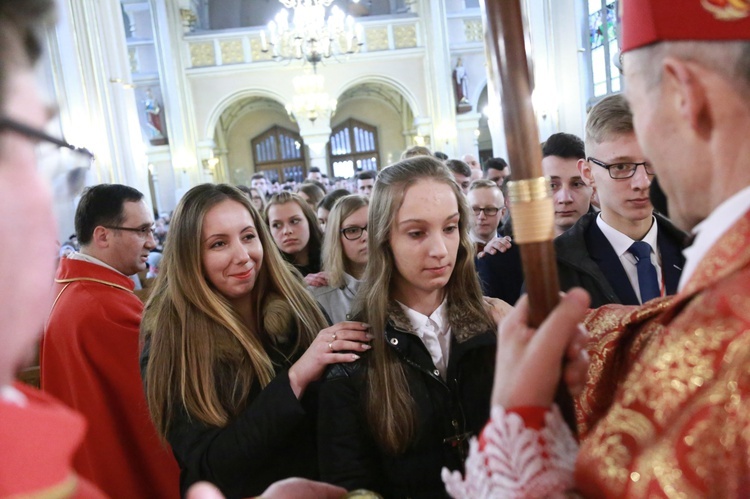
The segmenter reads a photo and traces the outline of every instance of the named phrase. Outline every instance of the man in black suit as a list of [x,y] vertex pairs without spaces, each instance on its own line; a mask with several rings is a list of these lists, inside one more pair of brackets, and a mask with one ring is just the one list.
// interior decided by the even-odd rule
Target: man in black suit
[[579,160],[578,167],[585,182],[598,191],[602,212],[583,215],[575,225],[555,240],[561,288],[566,290],[576,286],[584,287],[591,295],[593,308],[609,303],[641,304],[655,297],[676,292],[684,260],[681,252],[684,246],[685,234],[671,224],[665,217],[654,213],[649,197],[649,188],[654,178],[653,169],[644,156],[634,134],[632,114],[623,95],[613,95],[602,100],[591,110],[586,123],[586,144],[587,158]]

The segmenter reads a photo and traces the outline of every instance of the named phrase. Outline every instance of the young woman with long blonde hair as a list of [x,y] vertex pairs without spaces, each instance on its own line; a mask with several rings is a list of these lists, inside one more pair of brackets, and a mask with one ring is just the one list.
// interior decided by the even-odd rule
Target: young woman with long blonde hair
[[255,497],[274,481],[291,476],[317,477],[316,447],[313,428],[317,404],[315,383],[329,363],[350,362],[368,348],[365,324],[349,322],[328,327],[320,310],[279,254],[262,218],[244,194],[232,186],[203,184],[188,191],[178,205],[171,223],[160,273],[144,313],[141,329],[144,345],[141,362],[149,410],[159,434],[170,443],[181,469],[181,491],[200,479],[215,483],[227,497]]
[[481,430],[489,415],[495,356],[495,326],[489,306],[484,302],[473,264],[473,246],[468,234],[469,214],[467,202],[446,166],[435,158],[419,156],[391,165],[379,173],[371,199],[367,224],[369,260],[358,297],[356,319],[369,323],[373,349],[358,362],[333,366],[321,388],[318,432],[321,479],[348,488],[368,488],[390,498],[444,497],[446,493],[440,477],[441,468],[461,469],[468,446],[468,438]]
[[311,293],[328,315],[332,322],[335,323],[351,319],[351,309],[366,268],[368,258],[367,239],[368,198],[357,195],[349,195],[338,200],[329,215],[323,247],[323,271],[326,276],[328,285],[319,287],[308,287]]

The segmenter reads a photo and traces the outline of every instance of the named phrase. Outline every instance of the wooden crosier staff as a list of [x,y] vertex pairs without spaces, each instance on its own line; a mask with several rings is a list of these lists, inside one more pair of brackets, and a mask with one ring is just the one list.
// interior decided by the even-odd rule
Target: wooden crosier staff
[[[492,86],[502,104],[504,125],[513,180],[508,186],[513,222],[515,244],[519,244],[530,307],[529,326],[538,327],[559,301],[559,283],[553,242],[554,234],[554,210],[548,181],[541,173],[541,149],[531,97],[533,87],[524,18],[520,0],[483,0],[486,58],[490,63]],[[569,425],[575,432],[575,417],[573,403],[565,385],[561,381],[555,400]]]
[[531,93],[533,87],[525,37],[524,24],[520,0],[485,0],[486,19],[485,40],[488,60],[491,68],[490,76],[493,80],[493,87],[502,105],[509,159],[512,169],[513,180],[508,186],[514,230],[514,241],[520,248],[530,305],[530,326],[538,327],[559,301],[559,286],[555,254],[552,242],[554,235],[554,210],[547,180],[541,174],[541,151],[536,119],[532,108]]

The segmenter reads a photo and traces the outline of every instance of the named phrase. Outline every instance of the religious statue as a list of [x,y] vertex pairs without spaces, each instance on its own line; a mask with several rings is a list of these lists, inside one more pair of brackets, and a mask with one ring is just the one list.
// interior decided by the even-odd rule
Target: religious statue
[[468,99],[468,76],[462,62],[462,58],[458,57],[456,66],[453,71],[453,84],[455,93],[457,110],[458,114],[466,113],[472,109],[472,107]]
[[146,98],[143,102],[146,115],[147,124],[147,128],[149,136],[149,140],[152,145],[164,145],[168,143],[168,140],[165,133],[163,118],[163,111],[159,103],[153,96],[149,87],[146,91]]

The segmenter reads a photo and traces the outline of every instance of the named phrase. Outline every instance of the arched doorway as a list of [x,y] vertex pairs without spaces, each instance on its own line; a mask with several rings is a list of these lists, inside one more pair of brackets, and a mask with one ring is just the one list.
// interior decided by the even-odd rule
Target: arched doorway
[[[303,142],[299,135],[299,127],[289,116],[283,105],[277,101],[266,97],[254,96],[240,99],[226,107],[218,119],[214,135],[214,139],[217,148],[216,155],[220,159],[222,174],[218,180],[234,184],[250,185],[250,180],[253,174],[261,170],[274,170],[273,178],[283,181],[284,168],[297,168],[301,177],[306,174],[306,167]],[[271,142],[267,140],[269,136],[275,134],[276,140],[276,156],[271,153]],[[297,155],[289,148],[290,144],[301,153]],[[262,144],[261,149],[257,152],[255,146]],[[295,164],[280,164],[291,161]],[[291,141],[283,138],[291,136]]]
[[[386,83],[365,81],[350,87],[339,96],[337,109],[331,120],[332,140],[329,144],[329,158],[333,164],[336,155],[363,153],[359,156],[352,158],[352,167],[363,169],[382,168],[398,160],[402,151],[411,145],[411,137],[417,134],[414,128],[414,113],[406,98],[396,89]],[[351,130],[361,134],[361,144],[364,148],[357,150],[354,146],[349,153],[343,152],[338,146],[337,132],[347,127]],[[372,140],[374,147],[368,149]],[[360,164],[355,164],[358,159]],[[332,153],[335,149],[337,154]]]

